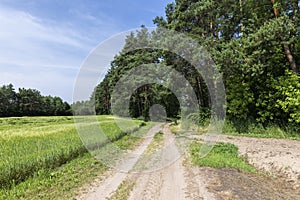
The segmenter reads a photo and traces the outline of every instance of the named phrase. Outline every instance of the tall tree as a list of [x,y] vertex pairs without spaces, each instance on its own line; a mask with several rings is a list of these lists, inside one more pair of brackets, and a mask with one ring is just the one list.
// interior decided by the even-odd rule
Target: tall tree
[[[283,0],[264,0],[260,1],[246,0],[240,0],[238,2],[231,0],[218,1],[210,0],[197,0],[193,1],[181,0],[177,0],[173,3],[169,4],[166,8],[166,20],[159,16],[153,21],[159,26],[186,33],[190,36],[198,40],[201,45],[207,48],[216,64],[223,73],[227,96],[229,117],[242,119],[249,118],[253,118],[259,121],[271,121],[276,118],[285,121],[286,115],[282,115],[284,107],[278,105],[279,97],[273,94],[278,93],[278,85],[284,84],[277,80],[283,80],[283,77],[288,77],[288,80],[295,81],[286,70],[292,70],[296,75],[298,74],[297,63],[297,58],[299,58],[299,42],[295,39],[299,37],[299,1]],[[293,89],[289,91],[295,96],[299,89],[296,83],[290,82]],[[294,103],[290,107],[297,107]],[[179,68],[183,65],[179,64]]]
[[[299,84],[298,67],[300,60],[300,31],[299,8],[300,2],[295,0],[263,0],[259,1],[249,0],[225,0],[221,1],[211,0],[176,0],[166,6],[166,18],[157,17],[153,20],[157,26],[177,31],[186,34],[199,42],[199,44],[207,49],[223,76],[226,89],[228,118],[234,120],[253,119],[266,124],[270,122],[299,122],[300,105],[298,99],[300,89]],[[161,63],[172,67],[183,74],[192,86],[197,96],[201,108],[210,108],[209,94],[203,78],[197,72],[194,67],[180,56],[173,53],[153,49],[137,48],[147,46],[159,32],[148,33],[147,29],[143,29],[139,32],[130,34],[121,53],[117,55],[112,63],[112,67],[103,81],[96,89],[94,95],[98,113],[110,113],[110,96],[117,82],[129,70],[144,63]],[[163,89],[157,90],[157,85],[148,85],[137,89],[132,98],[131,105],[133,116],[142,115],[143,111],[147,111],[150,105],[158,99],[166,99],[170,93]],[[158,92],[157,99],[149,97],[154,92]]]
[[17,94],[16,94],[12,84],[8,84],[10,85],[5,85],[0,88],[0,116],[10,116],[17,115],[18,111],[17,110],[17,104],[16,102],[17,98]]

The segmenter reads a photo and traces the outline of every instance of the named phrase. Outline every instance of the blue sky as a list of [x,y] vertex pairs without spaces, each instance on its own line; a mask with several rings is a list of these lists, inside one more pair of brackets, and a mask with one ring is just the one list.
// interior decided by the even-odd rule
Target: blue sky
[[173,0],[111,0],[107,1],[101,0],[0,0],[0,85],[12,83],[16,89],[20,87],[31,88],[39,90],[44,95],[59,96],[71,103],[74,84],[81,65],[90,52],[94,48],[100,43],[111,36],[127,30],[140,27],[143,24],[149,27],[153,27],[152,19],[156,16],[164,16],[164,10],[166,5]]

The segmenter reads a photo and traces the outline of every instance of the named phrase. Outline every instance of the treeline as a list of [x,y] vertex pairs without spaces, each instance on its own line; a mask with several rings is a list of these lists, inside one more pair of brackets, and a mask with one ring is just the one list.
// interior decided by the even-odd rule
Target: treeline
[[60,97],[42,96],[38,90],[32,89],[19,88],[17,93],[12,84],[4,85],[4,86],[0,87],[0,117],[23,116],[59,116],[72,115],[71,107],[68,103],[63,101]]
[[[176,0],[166,6],[166,18],[157,17],[153,20],[157,26],[186,34],[196,40],[209,52],[217,67],[222,73],[226,90],[227,102],[227,119],[234,121],[252,120],[263,124],[276,123],[300,123],[300,89],[299,76],[300,54],[300,1],[290,0],[262,0],[258,1],[248,0],[226,0],[222,1],[214,0]],[[129,70],[142,64],[157,63],[170,66],[182,73],[195,90],[201,110],[201,116],[206,116],[210,110],[209,94],[203,78],[195,70],[192,65],[177,55],[157,49],[140,49],[135,47],[144,47],[151,43],[159,32],[149,33],[145,28],[140,31],[129,35],[122,51],[115,57],[110,70],[104,79],[96,88],[92,97],[95,101],[95,105],[97,114],[106,114],[111,113],[111,96],[117,82]],[[150,84],[137,88],[131,98],[130,109],[132,116],[145,116],[151,105],[158,103],[168,106],[167,111],[168,116],[175,116],[179,113],[178,104],[175,98],[167,88],[163,88],[158,85]],[[128,52],[131,48],[136,50]]]

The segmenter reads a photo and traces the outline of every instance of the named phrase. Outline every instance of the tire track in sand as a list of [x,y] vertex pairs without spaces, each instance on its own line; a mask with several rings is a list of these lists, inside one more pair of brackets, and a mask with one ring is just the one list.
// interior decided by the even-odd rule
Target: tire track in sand
[[[111,196],[121,183],[125,180],[128,175],[128,173],[132,168],[135,164],[144,151],[146,150],[148,146],[151,142],[155,133],[159,132],[161,129],[162,124],[158,124],[149,130],[149,132],[140,146],[130,153],[130,155],[123,159],[124,161],[124,165],[117,167],[115,171],[113,170],[110,176],[103,180],[97,188],[93,188],[86,196],[82,197],[78,197],[77,199],[83,199],[90,200],[101,199],[99,200],[105,199],[110,196]],[[118,172],[117,170],[119,169],[123,169],[123,172]]]
[[204,177],[199,175],[201,172],[197,167],[193,171],[183,166],[183,158],[181,157],[176,145],[175,138],[171,132],[169,128],[169,124],[166,124],[163,130],[164,136],[164,149],[161,154],[162,154],[161,160],[164,160],[160,163],[165,164],[172,159],[179,158],[169,166],[160,166],[164,168],[159,170],[151,172],[151,173],[135,175],[134,179],[136,183],[134,188],[130,195],[129,200],[168,200],[179,199],[177,200],[186,199],[207,199],[211,200],[215,197],[206,190],[206,184],[203,180]]

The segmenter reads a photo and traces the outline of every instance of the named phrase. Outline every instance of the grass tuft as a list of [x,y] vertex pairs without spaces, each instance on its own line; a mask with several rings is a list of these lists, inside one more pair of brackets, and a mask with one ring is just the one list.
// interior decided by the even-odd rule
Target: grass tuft
[[130,193],[133,189],[135,185],[134,181],[131,180],[131,179],[127,179],[123,181],[119,186],[115,192],[111,197],[107,198],[107,200],[119,200],[128,199],[130,195]]
[[193,142],[190,147],[190,151],[193,164],[200,166],[204,166],[216,168],[232,168],[240,170],[244,172],[255,173],[257,172],[255,168],[251,165],[245,162],[242,158],[238,156],[238,147],[230,143],[217,143],[206,157],[202,158],[199,157],[200,147],[201,149],[201,144],[196,142]]

